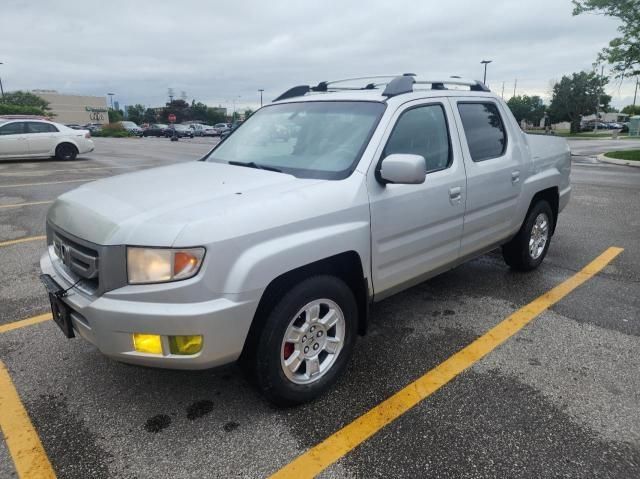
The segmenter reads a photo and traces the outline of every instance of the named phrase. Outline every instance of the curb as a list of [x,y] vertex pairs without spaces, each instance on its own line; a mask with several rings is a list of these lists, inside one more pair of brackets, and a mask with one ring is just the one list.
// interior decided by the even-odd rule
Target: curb
[[640,167],[640,161],[623,160],[610,158],[605,156],[604,154],[598,154],[597,157],[598,161],[612,164],[628,166],[633,167]]

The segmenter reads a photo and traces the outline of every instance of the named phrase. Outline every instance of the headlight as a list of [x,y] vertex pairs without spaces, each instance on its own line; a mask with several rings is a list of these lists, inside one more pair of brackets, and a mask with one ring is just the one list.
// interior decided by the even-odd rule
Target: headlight
[[136,247],[127,247],[127,274],[129,284],[157,283],[181,280],[190,278],[196,275],[200,268],[205,254],[205,248],[178,249],[143,248]]

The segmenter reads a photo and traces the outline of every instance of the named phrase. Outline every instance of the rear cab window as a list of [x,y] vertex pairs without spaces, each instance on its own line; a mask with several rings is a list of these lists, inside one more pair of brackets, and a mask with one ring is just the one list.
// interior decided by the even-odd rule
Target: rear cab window
[[487,100],[486,102],[458,102],[457,106],[462,123],[468,146],[471,157],[474,162],[480,162],[503,156],[505,153],[507,145],[507,135],[504,123],[496,104]]

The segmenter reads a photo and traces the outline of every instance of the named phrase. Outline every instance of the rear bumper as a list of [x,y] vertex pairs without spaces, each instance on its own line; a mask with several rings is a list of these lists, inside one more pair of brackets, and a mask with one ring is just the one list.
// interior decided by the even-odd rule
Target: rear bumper
[[89,139],[85,139],[78,145],[79,147],[79,154],[89,153],[90,152],[94,151],[95,147],[95,145],[93,141]]
[[[235,361],[240,355],[260,297],[259,291],[254,295],[228,295],[200,303],[162,303],[125,300],[131,295],[121,294],[116,290],[96,298],[85,294],[74,287],[63,300],[70,309],[73,328],[76,334],[93,344],[104,354],[119,361],[147,366],[174,369],[205,369]],[[170,354],[168,336],[175,335],[203,335],[203,348],[199,353],[189,356]],[[159,355],[135,352],[131,334],[136,332],[162,335],[163,354]],[[69,288],[72,284],[71,280],[54,266],[53,261],[48,252],[41,257],[40,263],[42,272],[49,275],[63,288]],[[133,288],[129,286],[121,289]]]

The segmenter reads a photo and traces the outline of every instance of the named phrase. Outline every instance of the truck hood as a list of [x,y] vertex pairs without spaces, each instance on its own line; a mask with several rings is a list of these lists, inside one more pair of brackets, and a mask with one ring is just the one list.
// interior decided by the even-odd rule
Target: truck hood
[[214,217],[221,218],[232,217],[242,205],[261,203],[326,180],[300,179],[287,174],[210,162],[195,161],[122,175],[89,183],[62,195],[52,205],[48,213],[48,221],[67,232],[93,243],[105,245],[121,244],[159,246],[173,246],[176,238],[187,224]]

